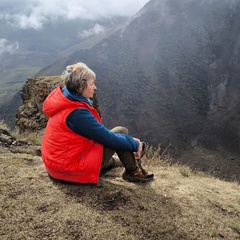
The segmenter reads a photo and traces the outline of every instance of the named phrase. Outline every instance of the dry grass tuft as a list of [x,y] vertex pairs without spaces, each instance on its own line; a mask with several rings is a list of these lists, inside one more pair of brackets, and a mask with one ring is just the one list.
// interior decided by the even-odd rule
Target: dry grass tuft
[[2,120],[0,120],[0,129],[1,129],[5,130],[9,132],[10,130],[9,126]]
[[37,146],[41,146],[43,134],[44,134],[44,130],[40,130],[42,131],[31,132],[25,131],[27,132],[21,133],[21,134],[17,132],[16,134],[15,132],[15,137],[16,135],[18,139],[22,141],[28,142],[29,144]]

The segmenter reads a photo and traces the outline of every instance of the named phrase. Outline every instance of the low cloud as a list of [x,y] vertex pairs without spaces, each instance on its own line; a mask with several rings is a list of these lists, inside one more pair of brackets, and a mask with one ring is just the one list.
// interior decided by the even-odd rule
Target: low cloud
[[64,21],[83,18],[84,19],[92,19],[109,18],[113,16],[130,16],[134,14],[144,6],[149,0],[124,0],[120,1],[114,0],[67,0],[69,1],[61,0],[9,0],[9,3],[0,3],[0,19],[4,19],[12,26],[24,29],[31,28],[38,30],[42,28],[46,24],[50,22],[55,22],[60,20],[64,20]]
[[13,43],[4,38],[2,39],[0,39],[0,56],[1,56],[7,53],[8,54],[13,54],[17,52],[19,48],[19,46],[18,42],[13,42]]
[[82,39],[84,39],[92,36],[97,35],[101,33],[104,33],[105,31],[104,27],[98,24],[97,24],[92,28],[91,28],[88,30],[83,30],[83,31],[78,33],[78,37]]

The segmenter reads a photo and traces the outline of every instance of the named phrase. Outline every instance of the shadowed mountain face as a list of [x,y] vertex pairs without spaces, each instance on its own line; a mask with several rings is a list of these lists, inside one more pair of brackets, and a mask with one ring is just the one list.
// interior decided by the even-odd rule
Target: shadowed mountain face
[[240,0],[213,0],[209,1],[201,0],[187,0],[183,1],[173,0],[151,0],[138,14],[131,19],[119,30],[90,49],[77,51],[67,57],[40,71],[38,75],[52,75],[59,74],[64,70],[66,65],[81,61],[87,63],[97,74],[98,97],[100,104],[104,124],[109,128],[119,125],[124,125],[129,128],[132,135],[137,136],[154,145],[161,144],[165,146],[170,145],[177,149],[182,149],[199,144],[213,149],[224,148],[236,152],[240,151],[240,79]]

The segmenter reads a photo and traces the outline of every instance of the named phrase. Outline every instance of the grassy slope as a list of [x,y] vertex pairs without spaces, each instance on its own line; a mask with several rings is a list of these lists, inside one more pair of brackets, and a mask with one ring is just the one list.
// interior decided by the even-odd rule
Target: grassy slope
[[[15,68],[10,71],[9,70],[3,71],[1,72],[0,83],[0,108],[5,108],[3,107],[7,104],[6,103],[10,102],[19,90],[21,90],[27,77],[34,75],[38,70],[39,72],[39,68],[35,67],[17,67],[19,68]],[[11,113],[10,109],[8,112]]]
[[1,239],[110,239],[186,239],[240,239],[240,187],[238,183],[230,182],[225,182],[201,173],[194,173],[188,168],[176,165],[170,166],[165,161],[155,157],[144,159],[148,169],[154,171],[156,177],[154,181],[146,184],[137,184],[126,182],[121,178],[122,168],[116,168],[103,174],[98,185],[71,185],[52,182],[48,177],[43,167],[40,157],[33,154],[33,147],[13,148],[14,152],[1,148],[0,153],[1,191],[1,223],[0,233]]

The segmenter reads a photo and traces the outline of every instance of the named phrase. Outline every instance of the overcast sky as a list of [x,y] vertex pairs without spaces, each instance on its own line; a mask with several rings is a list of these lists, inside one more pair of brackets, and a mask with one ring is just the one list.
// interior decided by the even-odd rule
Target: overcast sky
[[149,0],[0,0],[0,20],[3,19],[7,20],[8,23],[15,27],[26,29],[26,28],[41,29],[46,24],[53,21],[75,19],[79,18],[90,19],[97,19],[102,17],[121,16],[129,16],[133,15],[145,5]]

